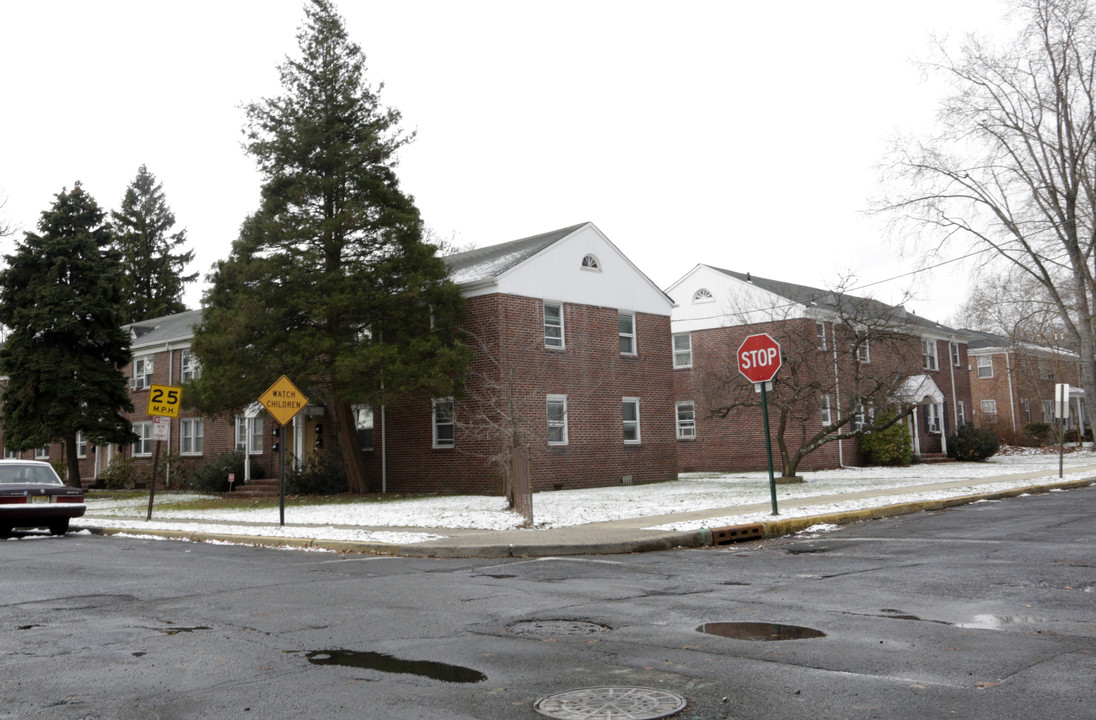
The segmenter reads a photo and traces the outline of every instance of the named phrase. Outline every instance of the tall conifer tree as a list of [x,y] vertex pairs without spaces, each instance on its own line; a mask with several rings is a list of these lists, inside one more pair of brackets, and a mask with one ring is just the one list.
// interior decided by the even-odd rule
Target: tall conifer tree
[[127,189],[119,210],[111,212],[116,241],[123,267],[122,284],[123,315],[126,323],[182,312],[187,309],[182,299],[185,286],[197,278],[197,273],[182,274],[195,255],[193,250],[182,250],[186,242],[186,230],[172,231],[176,220],[165,199],[161,183],[141,164],[136,177]]
[[42,213],[37,234],[28,232],[13,254],[5,256],[7,268],[0,272],[0,322],[10,331],[0,351],[0,372],[8,378],[1,397],[4,447],[16,451],[45,446],[60,439],[65,442],[69,483],[79,484],[77,432],[96,445],[131,441],[133,436],[130,423],[121,413],[133,409],[122,370],[131,359],[129,334],[123,329],[119,311],[121,266],[103,212],[77,181],[71,192],[63,189],[50,209]]
[[410,139],[398,131],[399,112],[384,107],[364,79],[365,59],[361,49],[349,40],[342,20],[329,0],[310,0],[305,6],[306,20],[298,35],[300,58],[287,60],[280,69],[284,95],[248,105],[247,149],[256,159],[264,178],[261,207],[246,221],[228,259],[215,266],[192,347],[204,367],[190,394],[205,411],[229,414],[252,402],[274,380],[286,373],[312,399],[330,404],[335,409],[337,438],[352,492],[368,488],[351,403],[367,403],[375,407],[412,395],[429,408],[429,398],[453,394],[467,368],[468,350],[452,332],[463,308],[463,298],[433,246],[423,242],[423,225],[413,200],[400,189],[395,170],[397,150]]

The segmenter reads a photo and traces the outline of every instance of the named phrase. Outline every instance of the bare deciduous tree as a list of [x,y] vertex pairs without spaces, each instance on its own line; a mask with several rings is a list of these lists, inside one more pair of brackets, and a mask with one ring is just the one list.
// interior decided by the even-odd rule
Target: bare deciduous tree
[[917,231],[935,230],[936,250],[960,241],[995,253],[1040,286],[1082,359],[1082,384],[1088,397],[1096,397],[1096,286],[1093,269],[1093,251],[1096,238],[1096,23],[1086,0],[1018,0],[1012,16],[1027,18],[1022,32],[1001,50],[970,36],[955,57],[939,46],[941,59],[929,66],[951,82],[953,91],[940,110],[940,134],[928,139],[899,141],[891,159],[888,185],[893,194],[876,202],[876,210],[893,213],[897,222],[912,221]]

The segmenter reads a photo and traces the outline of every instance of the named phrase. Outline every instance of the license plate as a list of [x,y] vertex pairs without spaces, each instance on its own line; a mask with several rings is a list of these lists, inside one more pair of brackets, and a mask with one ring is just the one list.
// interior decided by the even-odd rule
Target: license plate
[[46,495],[42,495],[38,496],[31,496],[30,501],[33,503],[46,503],[50,502],[50,496]]

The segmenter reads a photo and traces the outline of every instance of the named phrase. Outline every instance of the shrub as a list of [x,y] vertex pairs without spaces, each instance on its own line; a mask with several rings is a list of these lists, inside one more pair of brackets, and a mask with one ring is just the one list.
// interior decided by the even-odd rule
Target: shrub
[[286,492],[292,494],[340,494],[348,491],[348,482],[341,458],[337,453],[325,453],[309,457],[303,466],[291,466],[287,468],[286,479]]
[[[865,456],[866,462],[871,465],[888,466],[908,466],[912,461],[912,440],[908,427],[903,422],[895,422],[892,426],[866,433],[860,437],[860,446]],[[893,415],[888,418],[880,418],[882,424],[892,419]]]
[[955,434],[947,438],[948,456],[955,459],[965,461],[983,461],[996,454],[1000,446],[1000,442],[997,436],[993,431],[986,428],[977,427],[972,424],[965,424],[960,427]]
[[129,457],[116,456],[105,470],[101,471],[99,477],[107,489],[124,489],[134,487],[137,475],[137,466],[135,460]]
[[1022,445],[1032,447],[1041,447],[1046,445],[1050,437],[1051,429],[1051,425],[1044,422],[1031,422],[1023,425],[1023,434],[1018,442]]
[[[244,476],[244,454],[239,451],[226,451],[221,454],[206,458],[190,470],[187,480],[189,486],[196,490],[215,492],[229,492],[228,476],[231,472],[241,483]],[[252,476],[257,478],[257,467],[252,463]]]

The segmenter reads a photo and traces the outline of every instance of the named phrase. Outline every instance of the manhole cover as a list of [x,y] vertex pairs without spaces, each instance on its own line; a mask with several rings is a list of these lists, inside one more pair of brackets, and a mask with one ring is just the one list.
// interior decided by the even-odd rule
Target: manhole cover
[[584,635],[608,631],[609,627],[592,622],[569,620],[534,620],[515,623],[509,627],[509,631],[514,634],[541,637],[552,637],[574,635]]
[[668,717],[683,710],[688,703],[684,697],[660,690],[638,687],[597,687],[562,692],[542,698],[534,704],[534,710],[543,716],[565,720],[651,720]]

